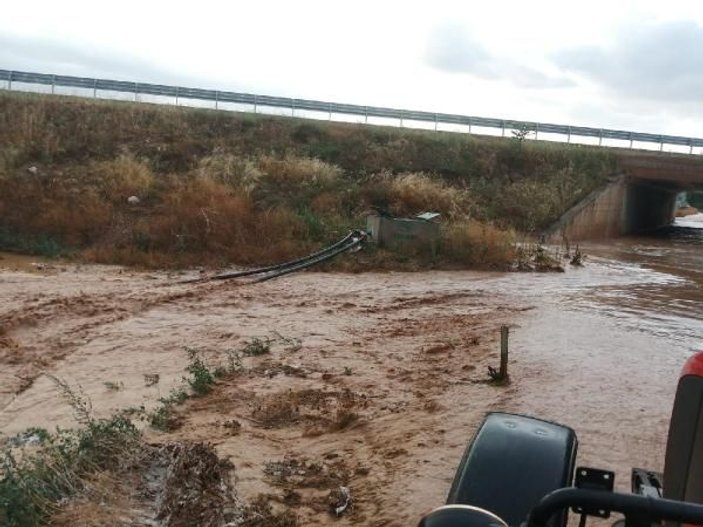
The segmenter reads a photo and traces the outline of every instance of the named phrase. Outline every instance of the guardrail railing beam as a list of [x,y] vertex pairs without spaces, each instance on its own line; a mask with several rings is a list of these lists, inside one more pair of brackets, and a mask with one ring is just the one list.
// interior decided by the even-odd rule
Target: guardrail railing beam
[[43,85],[51,85],[51,93],[55,94],[57,87],[92,89],[94,99],[99,89],[108,92],[134,93],[134,100],[138,102],[140,94],[175,97],[175,103],[178,107],[181,98],[215,102],[215,109],[219,109],[220,102],[231,102],[239,104],[253,104],[253,112],[258,114],[259,106],[275,108],[290,108],[292,117],[296,115],[296,109],[328,113],[330,122],[333,114],[364,116],[364,123],[368,124],[370,117],[398,119],[400,128],[406,126],[406,120],[433,123],[436,132],[441,124],[468,126],[468,134],[473,133],[475,126],[500,130],[504,138],[508,129],[533,130],[537,141],[541,132],[565,135],[567,143],[571,143],[573,136],[598,138],[598,145],[603,146],[604,139],[629,140],[629,148],[634,148],[634,142],[657,144],[661,153],[666,145],[689,146],[688,154],[693,154],[695,148],[703,148],[703,138],[695,138],[604,129],[543,123],[534,123],[482,117],[366,106],[242,93],[160,85],[145,83],[86,78],[52,74],[43,74],[0,69],[0,80],[7,80],[7,90],[13,90],[13,83]]

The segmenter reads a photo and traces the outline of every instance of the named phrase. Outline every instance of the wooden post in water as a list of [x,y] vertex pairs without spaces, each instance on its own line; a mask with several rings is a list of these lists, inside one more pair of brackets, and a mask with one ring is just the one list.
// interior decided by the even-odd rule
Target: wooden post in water
[[507,325],[501,325],[501,350],[500,363],[499,378],[502,380],[508,378],[508,360],[509,350],[508,346],[509,328]]

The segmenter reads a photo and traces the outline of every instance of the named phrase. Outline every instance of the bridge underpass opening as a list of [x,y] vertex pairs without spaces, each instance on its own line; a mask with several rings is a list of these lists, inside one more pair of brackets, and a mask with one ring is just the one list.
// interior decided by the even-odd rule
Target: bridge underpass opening
[[665,184],[661,185],[647,181],[634,180],[627,183],[625,201],[623,209],[624,218],[622,234],[640,234],[650,232],[673,223],[675,216],[677,197],[683,189],[674,186]]
[[668,154],[627,154],[619,154],[617,161],[617,171],[603,187],[592,193],[563,215],[558,222],[544,233],[545,238],[553,242],[604,239],[631,234],[643,234],[673,224],[678,193],[703,189],[703,160]]

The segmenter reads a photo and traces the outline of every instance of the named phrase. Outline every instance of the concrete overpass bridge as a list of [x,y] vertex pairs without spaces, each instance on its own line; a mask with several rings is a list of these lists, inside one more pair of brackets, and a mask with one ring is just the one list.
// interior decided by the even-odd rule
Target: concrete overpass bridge
[[699,156],[688,156],[657,153],[623,151],[617,154],[617,171],[605,186],[595,191],[563,215],[561,219],[545,233],[548,240],[557,241],[565,238],[572,241],[609,238],[648,231],[671,224],[674,219],[677,195],[681,192],[703,188],[703,159]]

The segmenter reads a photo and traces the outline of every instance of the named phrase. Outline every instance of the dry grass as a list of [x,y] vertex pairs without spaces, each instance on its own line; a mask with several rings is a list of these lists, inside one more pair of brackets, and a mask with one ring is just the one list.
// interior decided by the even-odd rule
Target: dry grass
[[[363,264],[388,268],[451,265],[495,265],[503,246],[494,228],[466,228],[466,216],[530,231],[543,227],[610,174],[613,156],[603,151],[579,147],[542,145],[448,134],[325,123],[178,108],[4,93],[0,95],[0,248],[51,255],[73,251],[92,261],[160,267],[193,265],[264,264],[293,258],[319,248],[364,224],[363,213],[371,206],[383,207],[398,215],[411,215],[428,210],[440,211],[448,223],[445,255],[370,255]],[[127,197],[134,195],[141,199],[138,205],[127,204]]]
[[96,182],[106,194],[109,200],[115,202],[124,202],[131,196],[142,198],[146,196],[154,183],[155,179],[148,164],[143,160],[138,160],[131,154],[123,154],[112,160],[95,163],[93,167]]
[[330,187],[337,183],[344,172],[339,167],[314,158],[287,156],[282,159],[266,155],[258,159],[258,167],[265,176],[269,185],[280,186],[296,185],[314,187]]
[[470,195],[466,190],[449,186],[436,175],[432,176],[424,173],[407,173],[390,178],[388,194],[389,208],[395,215],[402,216],[413,215],[423,211],[438,211],[449,217],[454,217],[468,214],[471,206]]
[[235,155],[231,153],[221,152],[216,152],[212,154],[204,157],[199,161],[196,173],[201,178],[214,180],[232,187],[249,195],[254,191],[262,175],[255,161]]
[[52,514],[48,524],[52,527],[109,527],[115,525],[116,517],[125,523],[132,520],[134,504],[131,499],[132,490],[130,486],[130,481],[109,471],[105,471],[86,479],[83,491],[77,496],[70,499],[63,500]]
[[442,233],[443,254],[452,261],[469,266],[482,266],[500,268],[504,268],[513,261],[515,256],[514,243],[514,236],[509,232],[498,228],[493,225],[472,220],[465,220],[456,222],[447,226]]

